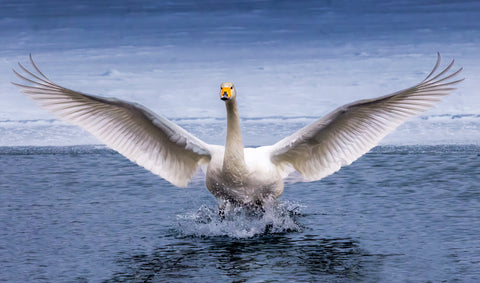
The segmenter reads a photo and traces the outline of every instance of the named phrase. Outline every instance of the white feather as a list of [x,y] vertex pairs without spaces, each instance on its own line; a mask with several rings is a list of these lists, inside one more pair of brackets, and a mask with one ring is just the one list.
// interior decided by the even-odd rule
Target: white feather
[[289,163],[307,180],[319,180],[337,171],[343,166],[350,164],[378,144],[380,140],[408,119],[421,113],[432,107],[453,90],[452,85],[463,80],[450,80],[462,70],[462,68],[449,75],[444,74],[453,66],[454,60],[443,70],[435,75],[440,63],[440,55],[438,54],[437,62],[431,73],[419,84],[401,91],[374,99],[361,100],[341,107],[272,146],[270,150],[272,162],[278,166],[284,163]]
[[30,72],[20,64],[20,67],[29,77],[20,74],[14,71],[19,77],[32,84],[31,86],[20,84],[14,84],[22,88],[23,92],[40,105],[63,119],[84,128],[104,143],[126,157],[179,187],[185,187],[197,169],[199,163],[208,162],[211,157],[210,146],[206,144],[177,125],[164,118],[153,113],[139,104],[130,103],[120,100],[84,94],[57,85],[49,80],[37,67],[30,56],[31,62],[37,73]]
[[241,138],[239,116],[236,101],[236,90],[231,82],[222,84],[221,99],[226,100],[227,116],[227,138],[226,147],[206,144],[177,125],[138,104],[115,99],[83,94],[57,85],[49,80],[37,67],[30,56],[30,61],[36,72],[31,72],[19,64],[26,76],[13,71],[29,85],[13,83],[42,107],[52,112],[61,118],[84,128],[110,147],[142,166],[177,186],[184,187],[195,173],[199,165],[206,171],[206,187],[218,198],[244,204],[260,204],[266,199],[279,197],[283,191],[283,179],[296,170],[307,180],[318,180],[339,170],[342,166],[349,165],[376,145],[385,136],[409,118],[429,109],[453,90],[452,86],[462,80],[452,80],[462,69],[447,75],[454,62],[437,74],[441,56],[438,55],[437,63],[425,80],[413,87],[385,96],[374,99],[361,100],[341,107],[299,131],[271,146],[244,149]]

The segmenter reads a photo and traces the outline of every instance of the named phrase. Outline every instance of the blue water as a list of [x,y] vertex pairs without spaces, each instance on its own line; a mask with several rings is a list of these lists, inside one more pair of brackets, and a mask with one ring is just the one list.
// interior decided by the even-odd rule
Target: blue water
[[[480,77],[480,1],[411,0],[399,1],[257,1],[251,0],[221,1],[127,1],[3,0],[0,5],[0,282],[89,282],[264,281],[467,282],[480,282],[480,146],[480,97],[477,90]],[[289,184],[279,202],[259,216],[240,209],[219,220],[215,201],[205,188],[201,174],[196,176],[188,189],[179,189],[98,144],[97,140],[76,127],[60,122],[30,101],[9,81],[18,81],[11,71],[19,61],[26,65],[31,52],[43,72],[55,82],[78,91],[136,101],[174,121],[208,143],[223,144],[225,135],[225,110],[217,95],[219,83],[232,80],[237,85],[244,144],[254,146],[271,144],[347,102],[389,94],[420,82],[434,65],[437,50],[443,55],[442,67],[454,57],[457,67],[464,67],[459,88],[435,108],[411,120],[386,137],[377,148],[346,168],[318,182]]]
[[[464,67],[462,75],[466,79],[453,94],[426,115],[473,117],[480,115],[480,96],[476,95],[480,76],[480,59],[477,54],[480,36],[480,2],[432,0],[419,2],[414,0],[396,1],[320,1],[308,0],[303,2],[266,0],[206,1],[187,0],[175,1],[134,1],[122,0],[114,2],[49,0],[39,1],[28,0],[14,1],[0,1],[0,122],[49,120],[53,118],[23,96],[9,81],[18,81],[11,69],[17,67],[17,62],[28,65],[28,53],[32,54],[43,72],[55,82],[81,92],[116,97],[140,103],[169,118],[225,118],[224,110],[217,98],[218,86],[225,81],[234,81],[239,92],[240,112],[244,118],[323,116],[333,109],[356,100],[384,95],[409,87],[419,82],[428,74],[435,63],[437,51],[443,55],[442,67],[455,58],[455,68]],[[478,118],[471,128],[469,119],[460,119],[444,125],[421,128],[422,140],[431,137],[444,143],[476,143],[480,139]],[[13,141],[0,135],[0,145],[74,145],[67,137],[47,141],[33,130],[34,138],[25,133]],[[411,144],[417,143],[407,138],[416,135],[406,131],[399,136]]]
[[351,165],[318,182],[289,184],[276,207],[268,208],[264,215],[256,215],[243,211],[233,212],[223,220],[219,218],[215,200],[205,188],[201,177],[195,178],[189,188],[179,189],[130,162],[111,150],[97,146],[55,147],[0,147],[0,265],[0,281],[17,282],[115,282],[124,281],[149,282],[214,281],[331,281],[433,282],[448,281],[474,282],[480,280],[480,148],[476,146],[451,146],[388,146],[378,147]]

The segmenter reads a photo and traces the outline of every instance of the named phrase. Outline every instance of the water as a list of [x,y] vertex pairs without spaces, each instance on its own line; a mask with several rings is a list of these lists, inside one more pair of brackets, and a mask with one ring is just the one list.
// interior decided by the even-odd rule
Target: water
[[[417,129],[414,124],[401,134],[402,143],[416,144],[418,131],[431,142],[446,139],[441,143],[478,143],[480,98],[477,93],[480,70],[478,47],[480,41],[480,3],[476,1],[451,1],[435,0],[419,3],[415,1],[364,1],[358,4],[347,1],[302,1],[301,5],[291,1],[258,1],[248,0],[228,1],[143,1],[133,3],[125,0],[102,4],[91,0],[81,2],[57,0],[33,1],[1,1],[0,15],[0,129],[5,123],[24,124],[30,121],[48,123],[53,117],[28,100],[9,81],[19,81],[11,71],[18,62],[28,65],[28,54],[32,53],[37,63],[48,77],[61,85],[87,93],[116,97],[140,103],[167,117],[176,119],[197,118],[217,119],[225,117],[224,109],[218,100],[218,86],[225,81],[234,81],[239,92],[239,108],[243,118],[296,117],[319,117],[339,106],[356,100],[384,95],[417,84],[427,75],[435,63],[437,50],[443,55],[444,64],[454,58],[458,67],[465,67],[462,76],[466,78],[457,91],[425,116],[439,118],[442,125]],[[36,130],[24,133],[11,140],[1,132],[0,145],[73,145],[79,136],[52,139],[50,135],[40,136]],[[82,144],[93,143],[81,137]]]
[[[359,3],[347,1],[255,1],[117,1],[113,2],[49,0],[41,1],[4,1],[0,2],[0,226],[0,281],[90,282],[145,281],[334,281],[399,282],[480,281],[479,174],[480,109],[479,82],[480,6],[479,1],[363,1]],[[169,118],[208,143],[223,144],[225,135],[225,109],[217,97],[219,83],[232,80],[237,86],[244,141],[247,146],[269,145],[345,103],[386,94],[411,86],[422,80],[434,65],[437,50],[444,56],[443,65],[454,57],[465,79],[454,93],[436,107],[401,126],[369,154],[321,182],[289,184],[277,205],[256,216],[247,211],[237,211],[219,220],[215,201],[205,188],[202,177],[197,175],[188,189],[179,189],[99,145],[98,141],[80,129],[56,120],[22,95],[9,81],[19,81],[10,70],[19,62],[28,64],[27,54],[32,53],[38,65],[51,80],[75,90],[136,101]]]
[[480,280],[480,193],[480,148],[476,146],[380,146],[351,165],[318,182],[289,184],[277,205],[258,217],[242,210],[234,212],[223,220],[219,218],[215,200],[207,191],[201,177],[196,177],[187,189],[176,188],[112,151],[100,146],[50,147],[0,147],[0,198],[2,202],[0,209],[0,281],[17,282],[70,282],[74,281],[103,282],[138,281],[165,282],[222,280],[227,281],[341,281],[426,282],[453,281],[472,282]]

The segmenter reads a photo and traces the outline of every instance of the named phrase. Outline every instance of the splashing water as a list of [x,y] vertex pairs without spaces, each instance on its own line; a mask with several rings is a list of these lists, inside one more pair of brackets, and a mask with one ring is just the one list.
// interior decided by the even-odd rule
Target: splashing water
[[279,202],[266,206],[261,210],[242,207],[234,207],[227,211],[221,217],[218,208],[213,208],[203,205],[196,211],[181,215],[177,215],[177,232],[183,236],[206,237],[212,237],[225,236],[235,238],[250,238],[258,235],[275,234],[290,232],[302,231],[302,227],[297,223],[297,219],[301,216],[301,211],[302,205],[296,203],[285,201],[287,202]]

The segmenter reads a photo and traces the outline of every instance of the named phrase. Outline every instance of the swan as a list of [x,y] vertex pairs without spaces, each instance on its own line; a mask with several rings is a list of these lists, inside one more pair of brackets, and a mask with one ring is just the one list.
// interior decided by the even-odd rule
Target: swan
[[415,86],[387,95],[372,99],[360,100],[340,107],[293,134],[272,145],[255,148],[244,148],[241,135],[240,120],[237,104],[237,90],[232,82],[221,83],[219,97],[225,103],[227,119],[227,130],[225,146],[207,144],[174,123],[139,104],[118,99],[80,93],[55,84],[43,74],[34,62],[30,53],[30,62],[34,71],[29,70],[19,63],[22,73],[12,70],[24,83],[11,82],[41,107],[48,110],[62,119],[84,128],[108,146],[132,161],[179,187],[185,187],[200,166],[205,173],[207,189],[215,196],[221,208],[230,203],[240,206],[251,206],[260,207],[270,200],[279,198],[284,189],[284,179],[296,170],[305,182],[319,180],[350,164],[378,144],[380,140],[408,119],[429,109],[454,90],[453,85],[463,81],[452,79],[463,70],[449,71],[454,63],[454,59],[444,70],[438,71],[441,57],[438,52],[435,66],[426,78]]

